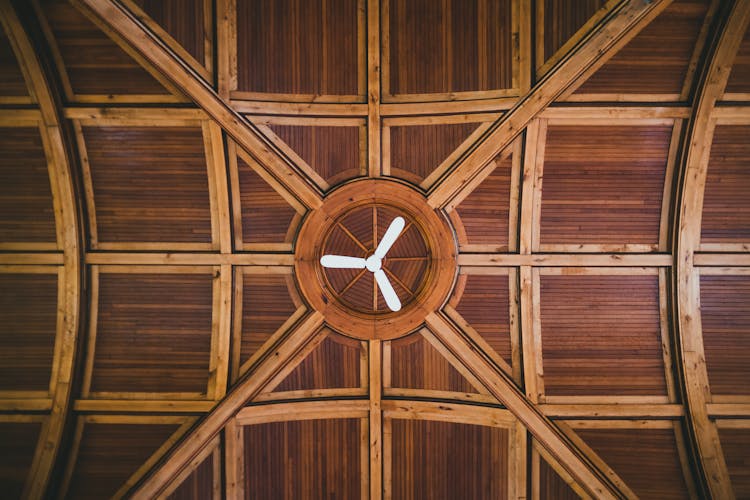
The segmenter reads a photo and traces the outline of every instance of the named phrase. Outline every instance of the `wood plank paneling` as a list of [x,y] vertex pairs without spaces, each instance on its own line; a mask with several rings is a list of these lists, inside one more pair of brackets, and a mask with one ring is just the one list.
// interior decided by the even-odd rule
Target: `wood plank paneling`
[[595,12],[605,4],[605,0],[577,0],[573,2],[569,0],[544,0],[544,6],[543,45],[544,49],[543,60],[547,60],[554,55],[586,22]]
[[398,499],[464,498],[481,499],[507,498],[509,481],[508,470],[509,431],[505,429],[482,426],[432,421],[393,419],[392,424],[392,488],[391,497]]
[[543,458],[539,458],[539,500],[578,500],[580,497],[572,489],[555,471]]
[[88,423],[84,425],[81,442],[66,498],[85,499],[98,499],[111,497],[125,482],[177,429],[178,425],[162,424],[100,424]]
[[1,497],[9,499],[21,498],[33,458],[42,425],[41,423],[31,423],[1,422],[0,427],[0,485],[2,489]]
[[0,243],[19,242],[55,242],[56,238],[54,214],[47,163],[39,130],[38,128],[11,128],[1,127],[0,132],[0,215]]
[[90,165],[99,242],[176,242],[211,243],[211,218],[207,169],[201,129],[186,127],[84,127],[83,131]]
[[704,276],[700,278],[701,297],[700,297],[704,350],[711,392],[715,394],[738,395],[750,395],[750,308],[750,276]]
[[173,274],[110,274],[100,273],[98,323],[91,390],[110,392],[192,392],[205,393],[207,384],[211,335],[212,307],[212,274],[177,275]]
[[0,274],[0,345],[0,390],[31,391],[49,391],[55,341],[57,316],[58,283],[57,274]]
[[576,429],[576,433],[620,476],[639,498],[659,500],[664,499],[679,499],[690,498],[683,474],[673,429],[653,429],[639,428],[637,429]]
[[544,380],[546,395],[666,395],[665,375],[662,356],[659,311],[658,276],[560,276],[542,275],[540,297]]
[[684,85],[691,59],[709,4],[707,0],[679,1],[673,3],[603,66],[575,92],[581,94],[680,94]]
[[196,500],[201,499],[206,500],[214,498],[214,454],[209,454],[207,458],[181,483],[179,487],[172,492],[167,498],[170,500]]
[[559,126],[549,125],[543,175],[540,239],[542,244],[658,244],[663,188],[668,152],[672,130],[667,126]]
[[317,420],[293,421],[247,426],[244,433],[245,466],[244,470],[246,498],[267,500],[299,498],[360,498],[361,486],[361,455],[360,447],[361,421],[357,419],[325,419]]
[[747,139],[750,135],[750,126],[716,126],[709,161],[704,198],[701,233],[701,243],[750,243],[750,169],[750,146]]
[[28,96],[29,93],[19,66],[18,62],[7,37],[0,27],[0,96]]
[[744,36],[730,73],[725,91],[727,93],[745,93],[750,92],[750,30],[747,30]]
[[750,428],[738,429],[723,429],[719,428],[719,435],[722,448],[729,472],[735,497],[739,499],[750,498]]
[[204,54],[205,48],[204,39],[209,35],[205,32],[204,21],[204,0],[133,0],[140,7],[199,62],[204,64]]
[[390,90],[391,94],[445,93],[467,91],[483,91],[513,88],[513,45],[511,0],[484,2],[477,0],[451,0],[440,2],[429,0],[410,1],[404,0],[389,0],[389,24],[390,46],[387,52]]
[[359,93],[358,66],[361,55],[358,49],[357,1],[345,0],[249,0],[237,2],[237,34],[238,90],[252,92],[320,95],[355,95]]

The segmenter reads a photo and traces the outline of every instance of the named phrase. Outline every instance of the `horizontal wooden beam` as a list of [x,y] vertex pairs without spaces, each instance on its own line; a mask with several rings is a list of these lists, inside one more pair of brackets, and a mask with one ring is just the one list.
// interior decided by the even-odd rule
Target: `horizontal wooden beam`
[[750,419],[750,403],[709,403],[707,406],[707,412],[711,418],[746,418]]
[[547,416],[553,418],[619,418],[660,419],[664,418],[673,419],[683,417],[685,413],[683,406],[676,404],[647,405],[641,404],[539,404],[539,409]]
[[0,265],[60,265],[64,264],[64,254],[61,252],[47,252],[43,253],[0,253]]
[[338,418],[369,418],[369,401],[365,399],[360,400],[337,400],[292,402],[243,407],[236,415],[235,420],[239,425],[253,425],[271,422],[276,422]]
[[459,254],[458,259],[459,266],[493,267],[506,266],[532,266],[561,267],[573,266],[578,267],[671,267],[674,258],[669,254],[533,254],[529,255],[513,254],[491,254]]
[[725,253],[695,253],[693,256],[693,266],[704,266],[727,267],[735,266],[746,267],[750,266],[750,253],[739,254]]
[[88,252],[85,257],[86,264],[109,265],[187,265],[191,266],[204,265],[219,265],[258,266],[267,267],[286,266],[290,267],[294,265],[294,255],[287,253],[245,253],[231,254],[209,253],[131,253],[109,252]]
[[197,401],[173,400],[128,400],[80,399],[74,402],[73,409],[78,412],[88,412],[95,413],[100,412],[155,413],[178,413],[201,414],[209,412],[216,404],[216,402],[203,400]]

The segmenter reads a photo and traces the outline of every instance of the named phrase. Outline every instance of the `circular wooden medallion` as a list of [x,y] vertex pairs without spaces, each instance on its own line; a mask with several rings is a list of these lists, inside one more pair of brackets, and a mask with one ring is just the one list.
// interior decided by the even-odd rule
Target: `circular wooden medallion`
[[[329,326],[347,335],[363,339],[391,339],[405,335],[420,326],[427,314],[436,310],[444,303],[454,283],[456,272],[456,247],[453,233],[445,218],[429,207],[423,195],[396,181],[367,179],[348,183],[327,196],[322,207],[308,214],[299,233],[296,246],[295,268],[299,289],[315,309],[323,313]],[[319,261],[324,254],[364,258],[371,256],[395,217],[402,217],[405,222],[404,228],[382,262],[382,267],[401,303],[400,311],[390,311],[371,271],[367,269],[335,269],[323,267]]]

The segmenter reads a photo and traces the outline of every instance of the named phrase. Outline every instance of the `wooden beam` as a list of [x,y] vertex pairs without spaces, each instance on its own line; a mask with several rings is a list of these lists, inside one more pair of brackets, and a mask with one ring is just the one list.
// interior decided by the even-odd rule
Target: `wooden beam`
[[289,253],[254,253],[232,254],[208,253],[131,253],[109,252],[88,252],[85,258],[86,264],[109,265],[166,265],[183,266],[206,265],[229,265],[258,267],[273,273],[291,274],[294,263],[294,255]]
[[381,407],[383,384],[382,342],[378,340],[370,340],[368,354],[369,419],[369,499],[381,499],[383,495],[383,442],[382,437],[383,431],[382,427],[383,415]]
[[380,0],[367,0],[367,84],[368,106],[367,140],[368,162],[367,170],[370,177],[376,177],[381,175],[381,140],[382,134],[380,108],[381,92],[381,46],[380,35],[381,29]]
[[467,266],[483,268],[492,267],[538,266],[559,267],[672,267],[673,257],[669,254],[620,254],[616,253],[606,254],[575,254],[571,255],[557,254],[510,254],[479,253],[475,254],[459,254],[458,259],[459,266]]
[[435,208],[444,207],[465,184],[486,178],[491,172],[493,159],[543,110],[559,96],[591,66],[613,55],[613,47],[624,38],[635,36],[650,20],[650,16],[663,10],[669,4],[670,0],[626,0],[618,5],[596,26],[534,86],[532,90],[519,100],[510,111],[496,121],[492,125],[466,156],[462,158],[452,172],[443,178],[429,193],[428,202]]

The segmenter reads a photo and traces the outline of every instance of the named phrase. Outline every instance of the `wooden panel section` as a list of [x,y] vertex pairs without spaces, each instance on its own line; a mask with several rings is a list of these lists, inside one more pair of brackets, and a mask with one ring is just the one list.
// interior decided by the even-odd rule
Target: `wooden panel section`
[[701,293],[700,297],[704,350],[711,392],[715,394],[740,395],[750,395],[750,308],[750,276],[701,276],[700,281]]
[[735,497],[739,499],[750,498],[750,429],[746,428],[742,429],[723,429],[719,428],[719,435],[722,448],[729,472]]
[[666,395],[666,387],[661,345],[659,314],[658,276],[557,276],[541,275],[541,315],[544,382],[547,395]]
[[0,484],[3,498],[21,498],[31,466],[42,424],[38,423],[1,422],[0,427]]
[[456,209],[459,216],[469,244],[492,245],[499,251],[507,251],[509,234],[509,217],[511,198],[511,183],[512,155],[504,159],[496,158],[495,162],[497,166],[490,175],[461,202]]
[[576,244],[658,244],[664,178],[672,127],[664,126],[606,126],[588,127],[551,125],[548,130],[543,178],[541,218],[541,243]]
[[0,243],[19,242],[55,242],[56,238],[53,204],[46,158],[38,128],[9,128],[1,127],[0,132],[0,215]]
[[270,125],[270,129],[286,143],[331,186],[360,175],[360,156],[359,127],[349,126],[306,126]]
[[637,429],[575,429],[579,435],[625,482],[640,499],[679,499],[690,498],[683,474],[673,429],[653,429],[639,428]]
[[361,386],[360,374],[361,370],[362,348],[359,340],[352,339],[331,331],[322,342],[280,383],[273,392],[342,388],[356,388]]
[[202,499],[206,500],[214,497],[214,454],[209,454],[207,458],[167,497],[170,500],[193,500]]
[[701,243],[750,243],[750,169],[750,145],[747,140],[750,135],[750,126],[717,126],[715,132],[711,149],[707,174],[702,217]]
[[750,30],[747,30],[744,36],[730,73],[725,91],[727,93],[745,93],[750,92]]
[[130,95],[169,94],[166,89],[102,31],[71,5],[60,0],[42,0],[41,4],[63,61],[65,70],[74,94],[113,95]]
[[454,498],[495,499],[508,497],[508,469],[509,431],[505,429],[482,426],[431,421],[392,420],[392,498],[404,499],[427,498]]
[[29,93],[19,66],[18,62],[7,37],[0,27],[0,96],[28,96]]
[[85,499],[98,499],[111,497],[125,482],[177,429],[178,425],[164,424],[100,424],[88,423],[84,425],[81,442],[66,498]]
[[543,35],[543,44],[544,52],[542,60],[546,61],[556,53],[586,22],[595,12],[605,4],[605,0],[544,0],[543,9],[544,14]]
[[539,500],[578,500],[580,497],[572,489],[555,471],[543,458],[539,458]]
[[205,0],[132,0],[142,9],[199,62],[204,64],[205,38],[209,35],[205,32],[204,17]]
[[244,435],[245,465],[245,498],[266,500],[300,498],[360,498],[362,469],[360,445],[361,423],[360,419],[326,419],[320,420],[292,421],[249,426],[245,427]]
[[478,127],[478,123],[459,123],[457,124],[415,125],[390,127],[391,175],[401,178],[418,185],[427,177]]
[[391,387],[395,388],[446,391],[464,393],[479,393],[460,372],[434,347],[418,332],[405,337],[391,341]]
[[509,310],[510,306],[509,281],[508,276],[486,275],[465,275],[466,281],[462,296],[455,308],[459,313],[484,339],[502,358],[512,365]]
[[93,374],[91,390],[111,392],[205,392],[207,383],[211,335],[212,305],[212,274],[177,275],[173,274],[104,274],[100,274],[98,323]]
[[357,40],[358,19],[357,2],[346,0],[317,0],[311,1],[289,0],[249,0],[237,2],[237,36],[238,90],[265,93],[305,94],[322,95],[355,95],[359,94],[358,69],[359,53]]
[[54,350],[57,318],[58,280],[56,274],[0,274],[0,344],[0,390],[29,391],[49,391]]
[[211,219],[206,161],[201,130],[197,128],[179,127],[85,127],[83,131],[90,165],[99,242],[176,242],[211,243]]
[[680,94],[684,85],[691,59],[709,4],[708,0],[687,1],[681,0],[673,3],[581,86],[576,92],[580,94]]
[[428,0],[411,1],[403,0],[388,0],[390,46],[387,52],[390,94],[437,93],[507,89],[513,88],[513,37],[511,0],[485,2],[478,0],[450,0],[443,2]]

